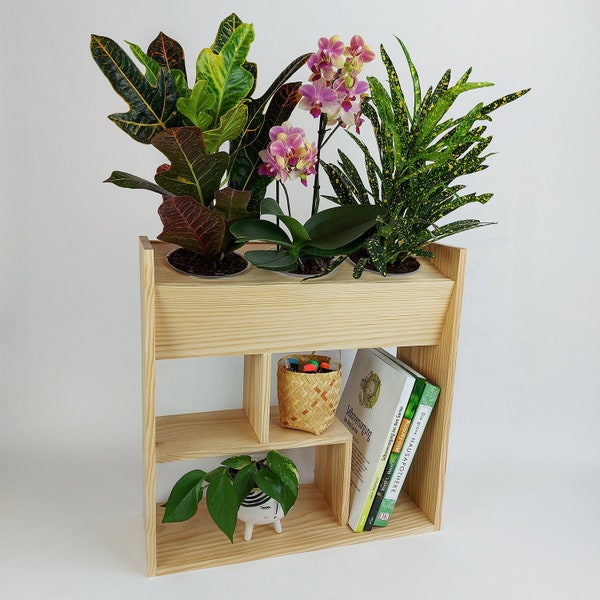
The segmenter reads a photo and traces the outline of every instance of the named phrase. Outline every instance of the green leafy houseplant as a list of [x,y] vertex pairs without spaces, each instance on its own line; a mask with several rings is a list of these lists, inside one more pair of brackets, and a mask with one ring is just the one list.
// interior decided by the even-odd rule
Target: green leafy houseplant
[[[179,43],[161,32],[145,51],[135,44],[129,43],[130,50],[144,69],[143,73],[123,49],[109,37],[92,35],[90,47],[93,58],[114,89],[129,104],[129,112],[111,114],[108,118],[137,142],[154,145],[171,163],[158,167],[153,182],[121,171],[114,171],[106,181],[125,188],[151,190],[164,198],[158,210],[164,228],[158,239],[174,243],[202,257],[214,269],[241,244],[229,233],[230,225],[239,219],[258,216],[258,207],[271,180],[257,171],[261,161],[258,154],[267,144],[270,128],[285,121],[299,100],[298,89],[301,84],[287,81],[307,60],[308,54],[297,58],[288,65],[259,98],[253,98],[258,70],[256,64],[246,61],[254,35],[254,26],[242,22],[234,13],[220,23],[213,45],[202,50],[197,57],[193,87],[188,87],[184,52]],[[228,152],[221,148],[228,143]]]
[[[235,237],[242,242],[253,241],[269,242],[277,245],[277,249],[253,250],[246,251],[245,257],[253,264],[261,268],[278,271],[292,271],[311,261],[314,271],[305,268],[300,272],[304,275],[324,275],[344,260],[347,254],[359,248],[375,225],[377,216],[383,213],[381,208],[374,205],[364,206],[354,205],[333,207],[316,213],[303,224],[291,216],[285,214],[278,204],[272,198],[265,198],[261,204],[261,215],[273,215],[287,227],[287,231],[277,223],[260,219],[248,219],[234,223],[230,229]],[[323,260],[336,258],[334,261]]]
[[363,113],[370,123],[376,139],[377,152],[375,157],[365,143],[349,132],[364,155],[367,178],[366,184],[347,155],[340,151],[338,164],[321,163],[331,182],[335,195],[328,198],[342,205],[366,204],[373,203],[387,210],[378,217],[375,231],[365,242],[362,254],[355,255],[354,277],[360,277],[366,266],[384,274],[395,271],[402,272],[408,260],[417,256],[433,256],[426,246],[449,236],[488,224],[473,219],[459,220],[442,224],[437,222],[457,209],[471,202],[486,203],[493,194],[460,193],[466,186],[454,182],[458,178],[487,168],[486,160],[489,154],[484,154],[492,139],[481,122],[491,120],[490,113],[522,96],[528,89],[509,94],[487,104],[479,103],[459,118],[448,117],[448,112],[457,98],[467,91],[494,85],[488,82],[469,82],[470,68],[454,85],[450,85],[451,71],[447,70],[435,88],[431,87],[422,95],[419,75],[404,44],[399,39],[412,79],[413,103],[411,108],[407,101],[396,70],[385,48],[381,45],[381,54],[388,76],[388,89],[376,77],[368,77],[371,99],[363,105]]
[[280,504],[286,515],[297,500],[299,482],[297,469],[293,461],[272,449],[265,458],[255,459],[247,455],[234,456],[224,460],[220,466],[208,472],[198,469],[186,473],[175,484],[164,507],[163,523],[178,522],[188,520],[196,514],[199,503],[205,494],[208,512],[215,523],[232,542],[237,520],[237,515],[242,502],[251,491],[257,487]]

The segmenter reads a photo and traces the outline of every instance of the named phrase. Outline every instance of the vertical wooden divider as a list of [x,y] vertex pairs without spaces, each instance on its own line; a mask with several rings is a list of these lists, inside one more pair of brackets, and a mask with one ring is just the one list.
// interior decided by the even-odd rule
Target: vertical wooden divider
[[452,401],[465,268],[466,256],[466,249],[441,246],[435,246],[436,257],[431,261],[444,275],[454,280],[454,286],[440,340],[436,346],[399,347],[397,351],[398,357],[410,364],[423,375],[439,386],[441,390],[437,405],[425,430],[407,477],[405,488],[409,495],[434,524],[435,530],[440,530],[447,457]]
[[270,402],[271,374],[271,353],[244,355],[243,400],[243,406],[247,417],[260,443],[269,443]]
[[157,568],[156,551],[156,457],[155,443],[156,437],[155,414],[155,307],[154,250],[147,238],[143,237],[140,240],[141,308],[142,322],[141,326],[142,338],[142,392],[143,396],[142,411],[142,430],[144,473],[144,515],[146,539],[147,571],[149,576],[155,576]]

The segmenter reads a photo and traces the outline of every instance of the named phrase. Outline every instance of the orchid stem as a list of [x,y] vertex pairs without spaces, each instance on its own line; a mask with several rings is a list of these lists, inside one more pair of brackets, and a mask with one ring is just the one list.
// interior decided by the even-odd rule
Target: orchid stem
[[319,172],[320,154],[324,141],[325,135],[327,131],[326,127],[327,125],[327,114],[321,113],[319,121],[319,126],[317,142],[317,162],[316,162],[314,179],[312,207],[311,215],[315,215],[318,210],[320,197],[319,192],[320,188],[319,179]]

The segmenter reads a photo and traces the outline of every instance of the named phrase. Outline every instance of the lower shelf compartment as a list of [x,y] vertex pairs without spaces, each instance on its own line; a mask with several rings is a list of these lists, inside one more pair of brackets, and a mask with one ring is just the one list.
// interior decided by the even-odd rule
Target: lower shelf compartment
[[408,496],[402,494],[396,505],[392,518],[387,527],[375,529],[369,532],[355,533],[347,526],[340,527],[315,484],[301,485],[298,501],[282,521],[283,531],[278,535],[270,525],[255,527],[252,540],[246,543],[243,538],[244,525],[239,521],[232,544],[208,517],[205,503],[201,502],[197,516],[187,522],[162,524],[163,509],[157,504],[157,575],[250,561],[283,555],[379,540],[434,531],[434,525]]

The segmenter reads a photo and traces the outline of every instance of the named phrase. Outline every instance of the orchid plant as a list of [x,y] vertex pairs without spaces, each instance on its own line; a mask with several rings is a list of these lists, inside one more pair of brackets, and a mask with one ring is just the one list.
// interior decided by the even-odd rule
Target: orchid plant
[[[369,88],[366,81],[358,79],[363,66],[376,57],[360,35],[353,36],[348,46],[336,35],[330,38],[323,37],[318,40],[318,50],[310,55],[307,62],[310,73],[307,83],[299,87],[300,100],[297,106],[319,119],[317,143],[308,140],[304,130],[287,121],[270,129],[268,146],[258,153],[263,162],[257,172],[275,180],[277,185],[277,202],[267,198],[261,205],[261,215],[276,215],[277,223],[268,220],[250,219],[235,223],[230,230],[241,241],[262,241],[278,244],[275,250],[250,250],[245,255],[250,262],[261,268],[284,271],[304,269],[304,263],[309,259],[320,261],[327,258],[329,265],[321,270],[321,275],[335,267],[347,254],[361,245],[383,208],[370,206],[341,206],[319,213],[319,165],[322,148],[338,127],[354,128],[358,135],[362,122],[362,103],[368,96]],[[314,176],[311,218],[303,225],[292,217],[289,197],[285,184],[290,180],[298,180],[306,187],[310,176]],[[280,186],[284,190],[288,212],[286,216],[278,206]],[[281,221],[287,228],[287,232],[279,225]]]

